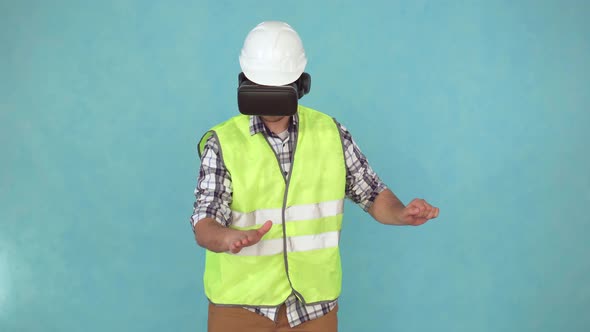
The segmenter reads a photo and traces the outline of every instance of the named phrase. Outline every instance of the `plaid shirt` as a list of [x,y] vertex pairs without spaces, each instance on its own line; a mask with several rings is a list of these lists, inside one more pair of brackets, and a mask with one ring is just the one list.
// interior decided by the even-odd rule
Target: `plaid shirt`
[[[227,227],[231,222],[231,213],[230,204],[232,200],[232,186],[231,177],[220,156],[219,142],[213,134],[207,141],[201,157],[201,164],[198,182],[195,192],[196,199],[191,222],[194,231],[195,223],[204,218],[212,218]],[[367,211],[378,194],[386,188],[383,183],[370,167],[365,157],[360,150],[345,127],[336,122],[343,140],[346,168],[346,197],[359,205],[363,210]],[[282,135],[284,139],[273,133],[267,128],[259,117],[250,117],[250,135],[261,134],[265,136],[278,156],[283,172],[287,175],[290,170],[293,156],[293,146],[297,139],[298,117],[296,113],[292,118],[288,131]],[[292,327],[327,314],[336,306],[336,301],[314,305],[305,305],[298,300],[295,295],[291,295],[285,302],[288,321]],[[279,307],[266,308],[250,307],[244,307],[276,322]]]

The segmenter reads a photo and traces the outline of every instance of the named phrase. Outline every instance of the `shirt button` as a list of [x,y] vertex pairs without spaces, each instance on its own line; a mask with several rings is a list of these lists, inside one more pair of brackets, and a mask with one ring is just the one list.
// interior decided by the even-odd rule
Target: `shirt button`
[[285,176],[289,173],[285,171],[284,174]]

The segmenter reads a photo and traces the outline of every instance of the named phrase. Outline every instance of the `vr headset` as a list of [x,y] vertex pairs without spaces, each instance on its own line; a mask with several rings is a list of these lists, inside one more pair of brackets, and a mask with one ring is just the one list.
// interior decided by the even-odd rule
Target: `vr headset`
[[304,73],[293,83],[281,86],[270,86],[260,85],[248,80],[243,72],[238,77],[239,84],[238,87],[238,106],[240,113],[247,115],[266,116],[291,116],[297,112],[298,100],[310,91],[311,79],[309,73]]

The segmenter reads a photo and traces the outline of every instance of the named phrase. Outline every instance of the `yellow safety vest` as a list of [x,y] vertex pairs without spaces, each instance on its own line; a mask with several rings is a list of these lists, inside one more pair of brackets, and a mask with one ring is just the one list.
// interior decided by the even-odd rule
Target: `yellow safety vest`
[[198,148],[201,154],[209,135],[216,135],[220,145],[221,157],[231,176],[233,192],[231,228],[242,230],[258,228],[267,220],[272,220],[273,226],[258,244],[244,248],[238,253],[215,253],[207,250],[204,278],[205,293],[212,303],[219,304],[253,306],[275,306],[281,304],[293,293],[307,305],[335,300],[341,292],[341,264],[338,246],[342,222],[346,179],[346,172],[342,140],[337,126],[331,117],[306,107],[298,106],[298,139],[294,146],[294,155],[290,172],[285,176],[281,170],[278,158],[262,133],[251,135],[249,129],[249,116],[239,115],[211,129],[201,140]]

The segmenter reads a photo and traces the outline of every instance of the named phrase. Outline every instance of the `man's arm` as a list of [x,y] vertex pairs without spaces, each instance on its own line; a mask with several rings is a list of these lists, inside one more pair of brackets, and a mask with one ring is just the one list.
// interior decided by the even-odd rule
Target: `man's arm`
[[347,173],[346,196],[371,215],[374,219],[383,224],[394,225],[419,225],[424,223],[429,219],[436,218],[439,212],[438,208],[433,207],[425,201],[421,199],[416,199],[412,201],[406,206],[400,201],[392,191],[387,188],[370,166],[366,158],[357,145],[349,131],[341,124],[336,121],[343,142]]
[[410,225],[417,226],[423,224],[429,220],[437,217],[439,213],[439,209],[431,205],[422,199],[415,199],[406,206],[401,202],[391,190],[386,189],[376,196],[374,203],[371,206],[368,211],[371,216],[380,223],[390,225]]
[[273,224],[269,221],[257,229],[242,231],[229,228],[231,216],[230,206],[232,198],[231,177],[222,160],[219,145],[214,135],[207,140],[202,156],[198,182],[195,191],[196,200],[191,221],[196,241],[200,246],[214,252],[230,252],[237,253],[244,247],[256,244],[270,229]]

